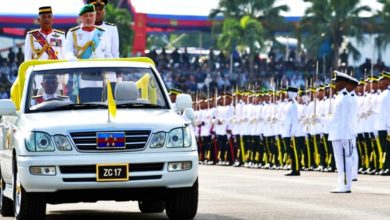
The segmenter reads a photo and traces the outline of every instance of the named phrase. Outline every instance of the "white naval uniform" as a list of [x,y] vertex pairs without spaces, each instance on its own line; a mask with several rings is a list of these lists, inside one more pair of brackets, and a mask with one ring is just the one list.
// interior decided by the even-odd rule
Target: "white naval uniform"
[[111,48],[111,56],[114,58],[119,58],[119,36],[117,26],[114,24],[106,22],[104,22],[100,25],[96,25],[99,27],[103,28],[106,32],[109,44],[110,44]]
[[45,51],[41,51],[38,55],[37,52],[41,50],[42,50],[42,46],[34,36],[33,33],[35,32],[39,32],[45,39],[48,45],[52,46],[51,47],[54,51],[58,59],[63,59],[64,57],[63,47],[65,43],[65,33],[61,31],[54,29],[48,34],[44,34],[41,30],[37,29],[35,30],[29,31],[26,36],[25,40],[24,55],[25,53],[24,59],[25,61],[30,60],[48,60],[49,56],[47,52]]
[[359,159],[357,147],[356,142],[358,131],[358,98],[354,90],[353,92],[350,92],[351,105],[351,109],[350,113],[352,118],[352,136],[351,136],[353,148],[352,157],[351,156],[352,162],[352,179],[357,179],[358,173],[358,167]]
[[[352,161],[351,157],[353,148],[351,142],[352,131],[351,126],[352,115],[350,114],[351,110],[351,103],[350,96],[346,89],[342,89],[338,94],[335,100],[334,106],[334,110],[331,119],[330,124],[329,137],[329,141],[332,141],[336,165],[338,172],[338,190],[342,191],[346,191],[351,190],[352,174]],[[345,161],[345,168],[346,172],[344,174],[344,159]]]
[[390,85],[389,88],[383,91],[380,95],[378,101],[378,114],[377,119],[374,126],[375,130],[379,131],[386,130],[389,136],[390,134],[390,119],[389,115],[390,105]]
[[87,31],[83,30],[83,26],[81,25],[70,29],[67,34],[66,39],[64,50],[65,50],[65,58],[73,60],[78,58],[79,53],[76,47],[83,47],[87,43],[93,40],[94,35],[95,37],[95,32],[99,31],[102,34],[98,33],[99,44],[93,51],[90,57],[85,58],[83,59],[98,58],[112,58],[111,47],[110,43],[104,29],[95,26],[95,29],[92,31]]
[[[295,137],[298,133],[299,124],[298,119],[298,104],[295,99],[291,99],[286,106],[286,110],[285,112],[283,125],[282,136],[283,138],[290,137]],[[289,147],[291,146],[287,146],[285,147]]]

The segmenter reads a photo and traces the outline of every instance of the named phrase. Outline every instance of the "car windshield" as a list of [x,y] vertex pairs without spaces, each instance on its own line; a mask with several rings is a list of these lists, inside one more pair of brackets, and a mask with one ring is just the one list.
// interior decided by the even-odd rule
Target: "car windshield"
[[107,108],[108,87],[111,87],[112,95],[118,108],[168,108],[166,100],[162,93],[160,84],[157,81],[152,70],[148,68],[122,67],[95,67],[93,68],[82,68],[60,69],[40,71],[36,71],[31,74],[29,88],[29,92],[27,100],[28,112],[54,111],[63,110],[69,110],[95,108]]

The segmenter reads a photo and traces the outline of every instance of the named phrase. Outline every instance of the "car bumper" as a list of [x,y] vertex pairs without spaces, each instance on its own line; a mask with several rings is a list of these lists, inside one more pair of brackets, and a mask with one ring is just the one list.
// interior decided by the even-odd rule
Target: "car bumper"
[[[27,192],[41,192],[46,193],[67,190],[98,189],[142,188],[152,188],[156,187],[165,188],[176,188],[191,187],[197,179],[198,167],[198,156],[195,150],[190,152],[149,153],[125,154],[127,153],[95,154],[84,154],[68,156],[19,156],[17,161],[18,165],[18,174],[22,185]],[[129,180],[118,182],[96,182],[96,169],[92,170],[98,164],[129,164]],[[30,172],[30,166],[55,166],[56,174],[52,176],[36,175],[32,175]],[[192,166],[190,170],[169,172],[168,167],[168,162],[181,162],[183,161],[192,161]],[[63,167],[73,167],[70,171],[64,172]],[[138,167],[137,170],[132,171],[132,167]]]

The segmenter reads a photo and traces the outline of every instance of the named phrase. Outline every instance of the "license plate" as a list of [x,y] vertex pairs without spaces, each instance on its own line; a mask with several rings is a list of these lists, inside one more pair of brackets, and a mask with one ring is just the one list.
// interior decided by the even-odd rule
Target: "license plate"
[[109,182],[124,181],[128,181],[129,179],[129,164],[99,164],[97,165],[96,166],[96,175],[97,179],[95,179],[99,182]]
[[97,149],[109,150],[116,149],[123,149],[126,147],[125,144],[125,133],[123,132],[98,132],[97,135],[96,139],[97,143]]

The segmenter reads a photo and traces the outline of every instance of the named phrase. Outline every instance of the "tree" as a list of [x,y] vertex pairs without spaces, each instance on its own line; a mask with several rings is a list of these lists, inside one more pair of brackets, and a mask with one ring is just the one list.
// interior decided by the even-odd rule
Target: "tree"
[[263,44],[263,28],[261,24],[258,20],[251,17],[247,15],[242,17],[239,21],[233,18],[229,18],[225,19],[223,26],[222,32],[218,40],[218,47],[223,50],[231,53],[236,46],[246,49],[247,47],[249,50],[249,78],[252,82],[253,78],[253,73],[254,59],[256,52],[258,52]]
[[372,23],[374,24],[378,24],[378,28],[379,32],[377,39],[376,37],[376,42],[375,42],[378,49],[378,56],[380,59],[382,50],[386,48],[386,47],[390,42],[390,1],[388,0],[379,0],[377,1],[383,4],[383,6],[382,10],[378,11],[377,12],[373,19]]
[[[359,15],[361,13],[371,11],[370,7],[366,6],[359,6],[360,0],[305,0],[303,1],[312,3],[312,5],[306,10],[305,15],[301,22],[303,31],[307,33],[304,42],[307,49],[312,56],[317,56],[321,47],[327,41],[331,47],[332,67],[336,68],[339,60],[339,51],[345,37],[355,37],[359,43],[364,43],[363,32],[363,22]],[[357,49],[350,43],[347,46],[348,50],[352,53],[355,59],[359,59],[360,55]]]
[[[218,8],[211,11],[210,16],[213,19],[222,14],[225,20],[221,23],[215,23],[218,25],[222,25],[220,37],[218,39],[218,47],[222,50],[232,52],[236,46],[240,46],[242,48],[249,48],[249,79],[253,81],[253,76],[254,56],[260,49],[265,39],[274,40],[274,31],[273,27],[278,24],[284,23],[284,18],[280,16],[280,12],[289,10],[286,5],[274,6],[275,0],[220,0]],[[219,28],[215,28],[217,31]]]
[[131,15],[128,10],[116,7],[116,5],[114,4],[109,3],[105,8],[106,11],[105,16],[105,21],[113,23],[117,25],[119,37],[120,45],[120,49],[119,47],[121,57],[126,57],[129,53],[130,55],[133,39],[133,31],[131,27],[131,22],[132,20]]
[[275,27],[285,24],[284,17],[280,15],[281,12],[285,12],[289,10],[289,8],[287,5],[283,5],[275,6],[276,0],[220,0],[218,8],[211,11],[210,16],[213,19],[220,15],[221,15],[225,18],[235,18],[239,20],[244,16],[248,15],[249,17],[258,19],[262,24],[264,28],[263,34],[265,40],[274,40]]

